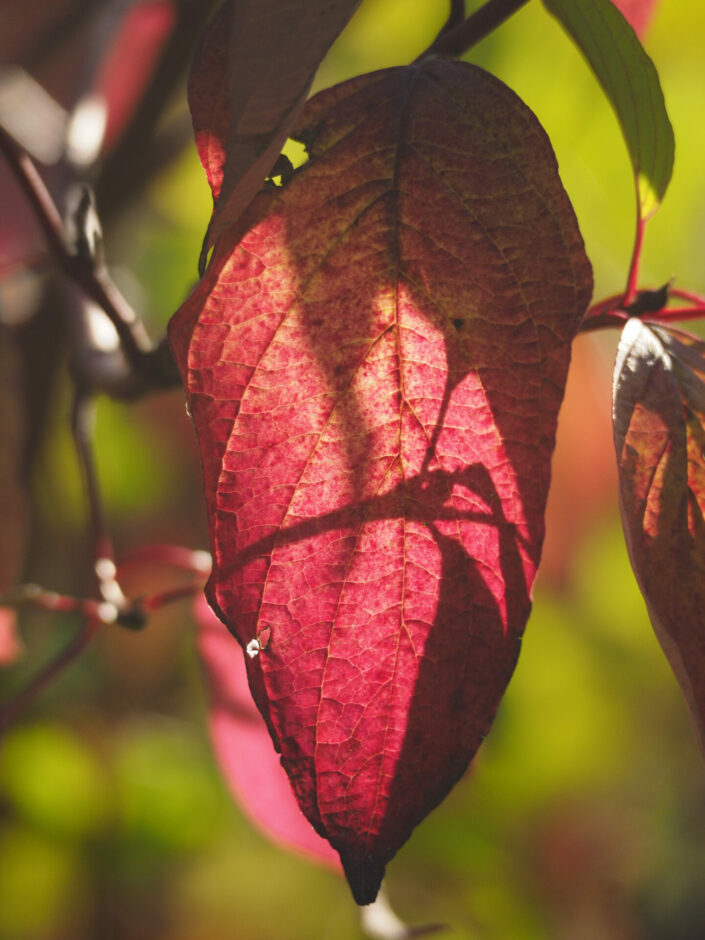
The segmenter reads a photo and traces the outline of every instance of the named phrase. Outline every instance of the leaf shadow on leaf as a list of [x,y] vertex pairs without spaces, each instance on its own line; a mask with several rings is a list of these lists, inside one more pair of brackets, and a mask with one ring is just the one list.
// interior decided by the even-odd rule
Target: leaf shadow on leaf
[[[389,493],[289,527],[252,544],[237,557],[236,565],[245,567],[258,557],[269,557],[274,547],[301,541],[323,532],[349,527],[354,519],[368,521],[399,518],[420,523],[431,533],[441,558],[440,590],[436,613],[415,683],[396,775],[384,804],[393,812],[371,821],[377,829],[373,846],[360,848],[359,840],[351,845],[342,842],[343,830],[337,838],[330,825],[313,824],[337,848],[358,903],[368,903],[377,891],[385,866],[408,836],[409,824],[416,825],[439,803],[464,772],[488,730],[519,654],[519,639],[503,625],[504,616],[516,624],[527,618],[530,602],[519,546],[526,548],[526,541],[505,517],[493,482],[485,467],[477,463],[454,473],[425,470]],[[482,575],[481,568],[458,540],[443,532],[444,527],[475,523],[494,528],[499,536],[501,575],[507,585],[523,585],[522,590],[508,592],[505,616]],[[495,508],[490,512],[459,512],[446,504],[455,487],[469,489]],[[261,656],[247,663],[253,687],[258,688],[262,661]],[[468,607],[477,613],[475,622],[468,624]]]

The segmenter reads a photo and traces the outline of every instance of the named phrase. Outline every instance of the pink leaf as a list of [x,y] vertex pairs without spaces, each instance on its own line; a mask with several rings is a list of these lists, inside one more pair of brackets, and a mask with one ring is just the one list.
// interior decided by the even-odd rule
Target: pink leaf
[[617,6],[636,32],[641,39],[646,32],[655,13],[656,7],[659,0],[612,0],[616,7]]
[[172,320],[170,338],[185,381],[203,462],[214,566],[208,598],[253,657],[247,662],[250,686],[305,814],[338,852],[358,904],[374,899],[386,863],[464,772],[491,723],[516,661],[542,542],[551,455],[572,340],[592,290],[589,263],[547,139],[531,112],[503,84],[471,65],[432,58],[412,67],[365,75],[311,99],[293,136],[307,142],[311,159],[282,190],[271,186],[256,199],[241,222],[218,242],[204,280]]
[[22,650],[22,645],[17,633],[16,618],[15,612],[11,609],[0,607],[0,667],[10,665],[16,661],[20,655]]
[[103,148],[109,149],[114,145],[131,116],[152,75],[162,48],[175,23],[176,15],[172,0],[143,0],[132,5],[125,15],[101,65],[95,81],[94,91],[104,96],[107,103],[108,111]]
[[299,808],[290,784],[274,749],[265,723],[254,704],[249,689],[241,647],[209,608],[205,598],[200,598],[196,605],[196,616],[199,627],[199,651],[207,670],[211,692],[210,725],[215,752],[231,791],[254,824],[270,838],[286,848],[298,850],[319,861],[339,869],[338,857],[328,843],[316,833]]

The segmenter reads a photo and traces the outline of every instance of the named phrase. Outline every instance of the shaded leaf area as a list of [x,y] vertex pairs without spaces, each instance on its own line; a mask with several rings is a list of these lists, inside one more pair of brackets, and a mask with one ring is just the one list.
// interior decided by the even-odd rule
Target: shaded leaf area
[[631,319],[624,328],[618,350],[614,388],[614,430],[618,461],[623,523],[632,566],[647,604],[654,629],[684,693],[704,751],[705,743],[705,524],[702,516],[705,509],[705,342],[692,335]]
[[282,768],[265,723],[253,702],[248,683],[246,669],[240,646],[202,598],[196,603],[195,612],[199,628],[198,649],[208,675],[211,696],[210,711],[210,728],[215,753],[231,792],[253,823],[271,839],[289,850],[293,849],[339,870],[338,857],[327,841],[318,835],[300,810],[288,779]]
[[583,53],[614,109],[625,140],[635,174],[640,217],[644,219],[656,211],[665,194],[672,175],[674,155],[674,135],[667,113],[657,71],[630,25],[611,0],[543,0],[545,6],[559,21]]
[[647,30],[654,16],[659,0],[613,0],[614,3],[622,13],[625,18],[633,28],[639,37],[643,37]]
[[244,646],[264,635],[267,646],[248,662],[250,685],[305,814],[339,853],[358,904],[373,900],[386,864],[419,821],[440,801],[465,770],[488,729],[515,663],[541,547],[552,448],[573,336],[591,293],[591,274],[570,204],[560,183],[549,142],[530,111],[500,82],[471,65],[434,59],[373,74],[334,87],[311,100],[292,135],[308,144],[310,159],[282,190],[271,186],[255,199],[243,222],[219,241],[203,282],[171,321],[170,339],[184,379],[202,454],[214,565],[208,598]]
[[304,103],[318,65],[359,4],[359,0],[295,0],[284,5],[276,0],[228,0],[215,15],[204,36],[189,79],[189,99],[198,151],[214,196],[214,211],[204,245],[204,254],[214,243],[218,236],[241,215],[271,170]]

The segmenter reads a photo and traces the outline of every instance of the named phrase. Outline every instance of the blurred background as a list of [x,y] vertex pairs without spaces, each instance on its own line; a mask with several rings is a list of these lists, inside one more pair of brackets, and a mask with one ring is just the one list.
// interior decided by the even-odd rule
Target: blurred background
[[[491,733],[468,775],[418,830],[388,869],[388,890],[396,910],[409,922],[444,921],[449,940],[696,940],[705,933],[705,772],[680,694],[652,632],[626,557],[618,515],[610,417],[611,372],[617,335],[579,336],[559,434],[543,565],[518,667]],[[273,846],[231,799],[214,761],[208,734],[208,690],[198,661],[191,604],[186,600],[157,613],[141,634],[107,626],[77,663],[49,688],[7,735],[0,748],[0,939],[5,940],[266,940],[352,940],[361,936],[356,910],[341,877]],[[98,192],[111,271],[156,338],[191,288],[212,201],[189,135],[183,79],[172,66],[173,93],[156,126],[130,131],[128,81],[92,64],[96,84],[126,94],[125,117],[115,116],[115,149],[105,154]],[[468,58],[502,78],[529,104],[549,133],[595,269],[595,299],[623,289],[631,251],[635,209],[629,162],[613,114],[580,55],[536,1],[472,51]],[[208,547],[196,450],[181,391],[170,391],[126,406],[101,398],[96,429],[98,472],[119,556],[151,542]],[[698,0],[661,0],[644,42],[658,68],[677,140],[675,175],[663,207],[649,226],[640,283],[655,288],[674,276],[682,288],[705,293],[705,120],[705,6]],[[70,388],[63,367],[50,380],[40,342],[30,364],[29,385],[47,384],[42,409],[44,431],[32,444],[32,521],[20,577],[75,596],[90,591],[90,546],[82,484],[69,432]],[[442,0],[366,0],[321,67],[317,89],[373,69],[409,62],[428,45],[448,13]],[[79,28],[60,34],[51,26],[57,11],[85,10],[90,4],[0,1],[0,62],[21,61],[66,109],[83,81],[74,68],[88,48]],[[29,255],[43,248],[29,221],[17,251],[23,204],[0,163],[0,322],[8,322],[47,286],[28,271]],[[74,634],[79,624],[72,616],[23,611],[17,637],[0,646],[0,695],[10,695]],[[145,563],[125,574],[131,596],[173,586],[180,577],[169,568]],[[170,41],[169,3],[142,3],[154,13],[144,49],[163,50]],[[116,36],[129,4],[117,3],[120,15],[105,36]],[[184,62],[193,31],[172,54]],[[41,335],[52,337],[50,314]]]

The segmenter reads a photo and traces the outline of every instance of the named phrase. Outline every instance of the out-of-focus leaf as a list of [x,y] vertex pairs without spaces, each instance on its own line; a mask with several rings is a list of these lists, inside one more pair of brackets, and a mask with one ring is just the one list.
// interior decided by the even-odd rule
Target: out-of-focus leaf
[[0,756],[0,793],[18,816],[41,831],[62,838],[88,838],[103,830],[109,820],[110,801],[107,776],[96,756],[77,735],[58,725],[49,723],[16,729],[5,738]]
[[117,745],[115,767],[118,813],[122,838],[127,847],[144,860],[165,855],[191,852],[202,847],[212,837],[218,823],[218,790],[216,778],[210,772],[199,742],[187,725],[153,718],[124,727]]
[[641,218],[646,218],[655,212],[664,196],[672,174],[674,154],[674,138],[656,69],[641,45],[633,29],[610,0],[543,0],[545,6],[561,23],[581,50],[613,106],[627,145],[636,179],[638,204]]
[[15,662],[21,653],[22,647],[17,632],[15,612],[11,609],[0,607],[0,666],[6,666]]
[[107,120],[104,138],[104,147],[108,149],[113,145],[131,116],[153,72],[164,44],[176,21],[176,12],[173,0],[143,0],[130,6],[122,21],[96,77],[94,92],[103,96],[107,104]]
[[619,470],[622,517],[631,563],[648,607],[654,629],[684,693],[705,753],[705,527],[705,342],[689,334],[644,323],[632,317],[622,333],[617,356],[614,385],[614,430]]
[[338,851],[358,904],[372,901],[387,863],[415,826],[456,783],[488,730],[515,663],[540,554],[551,454],[573,336],[591,293],[591,269],[547,139],[531,112],[500,82],[468,64],[433,59],[349,81],[312,98],[292,136],[307,143],[311,158],[281,190],[272,185],[255,200],[237,229],[220,238],[203,282],[171,321],[170,338],[184,378],[201,448],[214,563],[208,598],[253,656],[248,662],[249,682],[305,815]]
[[610,382],[612,363],[600,347],[594,334],[583,334],[578,336],[573,344],[571,363],[564,400],[561,409],[553,458],[551,484],[546,511],[546,533],[539,576],[544,587],[562,590],[570,587],[586,536],[613,511],[617,480],[613,457],[613,443],[611,429],[611,397]]
[[284,5],[278,0],[227,0],[207,29],[193,67],[189,84],[189,100],[198,150],[213,193],[215,206],[204,250],[210,248],[221,233],[240,216],[272,168],[301,109],[319,63],[354,12],[361,0],[292,0]]
[[614,4],[619,8],[623,15],[633,28],[639,37],[643,36],[647,30],[654,15],[659,0],[613,0]]
[[289,849],[293,849],[339,870],[339,858],[327,841],[317,834],[298,806],[292,788],[275,751],[265,723],[255,705],[250,692],[241,647],[212,611],[203,597],[196,604],[196,616],[199,627],[199,651],[207,671],[211,693],[210,726],[215,753],[231,792],[253,823],[271,839]]

